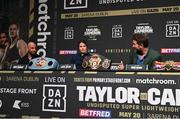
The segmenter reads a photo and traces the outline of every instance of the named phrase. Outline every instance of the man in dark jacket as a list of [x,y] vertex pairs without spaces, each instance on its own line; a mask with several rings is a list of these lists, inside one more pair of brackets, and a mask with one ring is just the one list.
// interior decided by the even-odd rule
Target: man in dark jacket
[[149,49],[149,44],[148,39],[149,39],[146,34],[134,34],[132,38],[132,48],[134,49],[132,55],[130,63],[132,64],[147,65],[148,65],[149,69],[153,69],[154,63],[156,61],[161,61],[161,55],[156,51],[150,48]]
[[[156,51],[150,48],[149,47],[149,41],[148,43],[149,38],[148,38],[147,34],[140,33],[142,34],[134,34],[132,37],[132,46],[133,50],[132,55],[131,55],[129,64],[144,65],[148,65],[148,69],[152,70],[154,65],[155,61],[161,61],[161,55]],[[124,64],[122,63],[120,66],[119,64],[120,70],[124,70],[125,68]]]
[[37,50],[37,47],[35,43],[33,42],[29,42],[28,45],[28,52],[24,57],[20,58],[18,64],[28,64],[30,60],[34,59],[35,58],[39,57],[40,56],[36,54]]

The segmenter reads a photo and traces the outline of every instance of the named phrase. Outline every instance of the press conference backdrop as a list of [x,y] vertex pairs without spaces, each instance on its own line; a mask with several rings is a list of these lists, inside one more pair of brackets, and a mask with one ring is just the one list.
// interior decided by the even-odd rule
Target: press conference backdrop
[[[150,46],[160,52],[162,48],[178,48],[177,44],[179,37],[174,36],[170,36],[170,27],[172,24],[176,24],[178,20],[176,12],[171,13],[167,13],[166,7],[171,6],[175,6],[179,4],[179,2],[170,3],[170,1],[161,1],[156,2],[152,1],[134,1],[129,2],[125,1],[120,1],[116,3],[106,3],[101,0],[96,0],[98,1],[92,3],[88,2],[87,7],[88,8],[71,10],[71,7],[66,8],[61,15],[62,20],[64,29],[62,29],[61,33],[67,33],[63,36],[70,36],[68,30],[69,28],[74,35],[73,39],[64,38],[68,44],[74,40],[82,39],[86,39],[90,44],[90,48],[95,51],[100,53],[110,58],[115,62],[120,62],[121,58],[125,62],[127,61],[127,57],[130,55],[131,49],[130,50],[131,44],[131,38],[133,33],[144,32],[149,33],[150,41]],[[179,56],[178,54],[174,55],[174,54],[163,55],[164,60],[171,60],[169,59],[175,60],[175,57]],[[59,49],[64,51],[64,47]],[[69,49],[68,45],[66,48],[65,49]]]
[[131,52],[131,38],[133,33],[148,33],[150,40],[150,47],[162,53],[163,60],[171,60],[178,61],[180,58],[180,49],[179,44],[180,34],[179,25],[180,19],[179,15],[180,9],[180,4],[179,0],[130,0],[18,0],[14,1],[10,0],[1,0],[0,17],[0,30],[8,30],[9,21],[15,20],[19,21],[21,29],[20,32],[20,36],[27,42],[32,39],[37,42],[38,49],[38,53],[48,57],[52,57],[63,63],[69,63],[69,60],[72,54],[77,54],[76,46],[77,41],[83,39],[87,41],[89,45],[89,52],[98,52],[98,53],[105,56],[115,62],[120,62],[121,60],[127,63],[127,60]]

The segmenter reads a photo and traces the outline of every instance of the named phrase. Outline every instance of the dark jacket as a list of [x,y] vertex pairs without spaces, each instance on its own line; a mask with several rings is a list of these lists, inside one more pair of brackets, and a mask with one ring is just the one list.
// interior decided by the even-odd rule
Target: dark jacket
[[82,66],[83,60],[84,58],[90,56],[90,53],[82,54],[83,53],[79,53],[75,55],[74,54],[71,58],[71,62],[70,60],[71,64],[75,64],[76,65],[76,69],[80,69],[80,70],[84,69]]
[[[161,61],[161,56],[158,52],[154,50],[149,48],[147,55],[144,57],[144,60],[143,65],[148,65],[149,69],[153,69],[154,61]],[[133,53],[131,59],[130,64],[137,64],[138,56],[136,52],[137,51],[133,51]]]
[[[28,52],[25,56],[19,59],[18,64],[29,64],[30,61],[28,57]],[[40,56],[36,54],[32,56],[32,59],[39,57],[40,57]]]

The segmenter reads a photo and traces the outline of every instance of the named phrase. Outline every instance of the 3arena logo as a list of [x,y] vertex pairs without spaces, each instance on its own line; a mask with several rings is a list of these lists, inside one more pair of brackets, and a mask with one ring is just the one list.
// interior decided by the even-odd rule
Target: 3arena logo
[[122,26],[120,25],[114,25],[112,29],[112,38],[121,38],[122,36]]
[[87,3],[88,5],[87,0],[64,0],[64,9],[74,9],[87,8]]
[[67,27],[66,29],[65,27],[64,34],[64,39],[74,39],[74,32],[73,27]]

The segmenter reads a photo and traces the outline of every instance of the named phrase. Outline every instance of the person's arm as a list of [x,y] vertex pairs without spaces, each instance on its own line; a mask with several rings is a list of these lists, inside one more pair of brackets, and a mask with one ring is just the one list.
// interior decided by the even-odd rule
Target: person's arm
[[162,61],[162,58],[160,54],[156,59],[156,61]]
[[18,61],[18,64],[23,64],[23,61],[21,57]]
[[27,45],[24,40],[18,40],[17,45],[17,47],[19,51],[19,55],[21,58],[26,55],[26,54],[28,50]]
[[162,60],[162,58],[160,54],[158,54],[156,58],[154,58],[149,68],[151,70],[153,70],[154,67],[157,62],[161,62]]
[[[125,70],[126,70],[125,66],[126,68],[126,64],[123,63],[123,62],[122,60],[119,66],[119,70],[122,70],[120,71]],[[128,59],[128,63],[127,64],[134,64],[133,61],[133,56],[134,58],[133,54],[132,52],[128,58],[130,59]]]
[[0,62],[3,63],[5,61],[8,51],[10,44],[8,44],[10,43],[6,44],[6,46],[4,54]]
[[75,64],[75,56],[73,56],[75,55],[71,56],[70,60],[70,64]]

